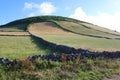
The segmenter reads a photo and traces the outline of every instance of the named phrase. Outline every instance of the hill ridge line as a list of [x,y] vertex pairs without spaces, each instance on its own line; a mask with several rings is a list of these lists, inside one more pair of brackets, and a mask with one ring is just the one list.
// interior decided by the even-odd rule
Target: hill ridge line
[[120,36],[120,35],[111,33],[109,32],[107,32],[95,29],[88,27],[83,24],[79,24],[89,29],[91,29],[101,32],[113,35],[118,36]]

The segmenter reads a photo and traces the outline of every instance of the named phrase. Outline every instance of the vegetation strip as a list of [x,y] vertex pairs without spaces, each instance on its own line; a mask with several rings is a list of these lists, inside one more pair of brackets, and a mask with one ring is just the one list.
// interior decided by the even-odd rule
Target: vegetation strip
[[41,80],[39,79],[46,80],[59,80],[63,79],[74,80],[101,80],[106,77],[109,78],[114,78],[114,74],[118,74],[120,73],[119,68],[120,68],[119,59],[108,59],[101,57],[93,59],[89,58],[80,58],[82,57],[78,54],[66,54],[62,53],[64,54],[58,55],[54,54],[40,55],[29,56],[28,58],[24,59],[18,59],[10,60],[7,58],[0,58],[0,79],[3,80],[23,80],[21,79],[30,80]]

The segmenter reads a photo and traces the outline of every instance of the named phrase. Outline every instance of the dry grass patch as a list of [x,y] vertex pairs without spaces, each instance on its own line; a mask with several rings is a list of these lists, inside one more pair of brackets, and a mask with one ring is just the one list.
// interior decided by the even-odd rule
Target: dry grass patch
[[39,23],[35,23],[30,26],[29,31],[34,34],[59,34],[57,35],[61,34],[72,35],[70,34],[75,35],[73,33],[69,32],[63,30],[58,28],[58,27],[60,27],[55,24],[51,22],[41,22]]

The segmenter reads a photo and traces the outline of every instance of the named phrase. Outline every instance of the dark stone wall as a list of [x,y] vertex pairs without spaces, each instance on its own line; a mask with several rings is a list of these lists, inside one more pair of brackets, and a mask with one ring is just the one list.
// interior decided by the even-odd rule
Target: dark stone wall
[[66,54],[81,54],[82,57],[89,57],[93,58],[100,57],[113,58],[119,58],[120,56],[120,51],[110,52],[105,51],[101,52],[94,52],[87,50],[79,48],[80,49],[75,49],[75,48],[63,45],[58,45],[54,43],[49,42],[45,40],[30,33],[33,38],[38,39],[39,39],[39,41],[43,43],[45,45],[50,47],[55,50],[58,50]]

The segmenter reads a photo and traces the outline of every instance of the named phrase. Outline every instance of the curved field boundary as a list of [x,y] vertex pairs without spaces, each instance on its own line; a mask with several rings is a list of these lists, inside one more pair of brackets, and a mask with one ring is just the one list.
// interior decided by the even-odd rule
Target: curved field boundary
[[29,31],[34,34],[55,34],[60,35],[58,34],[67,35],[76,35],[76,34],[62,30],[63,29],[59,29],[59,28],[60,27],[55,24],[51,22],[42,22],[38,23],[34,23],[30,26]]
[[35,35],[30,32],[28,33],[31,34],[32,37],[38,40],[43,43],[43,44],[52,48],[52,49],[61,51],[63,53],[70,54],[74,53],[72,54],[81,54],[82,57],[89,57],[94,58],[99,57],[112,58],[119,58],[120,56],[120,51],[110,52],[106,51],[100,52],[94,52],[87,50],[79,48],[80,49],[75,49],[75,48],[64,45],[58,45],[54,43],[47,41]]
[[[115,35],[115,36],[119,36],[120,38],[120,33],[116,32],[112,32],[104,31],[97,29],[91,28],[93,27],[88,27],[89,25],[88,26],[83,23],[80,23],[80,25],[81,25],[90,29],[91,29],[101,32],[108,34]],[[97,26],[100,28],[102,27]],[[85,23],[88,24],[89,24],[89,23]],[[106,28],[101,28],[104,29]],[[90,24],[90,25],[91,25],[92,24]],[[94,25],[93,24],[93,26],[94,26]]]
[[[59,25],[59,28],[65,31],[74,33],[75,34],[86,36],[98,38],[110,39],[114,39],[118,40],[120,39],[106,37],[102,36],[98,36],[94,35],[86,34],[76,32],[63,28],[58,22],[54,21],[51,22],[55,23],[58,27]],[[106,31],[107,34],[111,34],[111,33],[107,33]],[[116,36],[118,36],[117,34]],[[112,34],[112,35],[113,35],[114,34]],[[119,36],[120,36],[120,35],[119,34]]]

